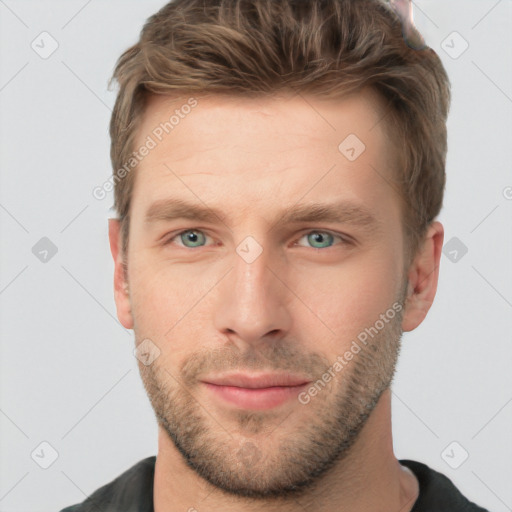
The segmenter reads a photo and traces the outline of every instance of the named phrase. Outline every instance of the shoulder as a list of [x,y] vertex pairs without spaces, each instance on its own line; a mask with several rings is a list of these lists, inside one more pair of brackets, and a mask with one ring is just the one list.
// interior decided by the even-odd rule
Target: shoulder
[[415,461],[414,460],[399,460],[399,463],[409,468],[414,473],[418,480],[420,489],[419,496],[411,512],[489,512],[488,510],[479,506],[465,498],[448,477],[434,470],[425,464]]
[[152,456],[138,462],[110,482],[99,488],[81,503],[69,506],[59,512],[96,512],[100,510],[103,512],[127,512],[136,511],[153,512],[153,489],[154,471],[156,456]]

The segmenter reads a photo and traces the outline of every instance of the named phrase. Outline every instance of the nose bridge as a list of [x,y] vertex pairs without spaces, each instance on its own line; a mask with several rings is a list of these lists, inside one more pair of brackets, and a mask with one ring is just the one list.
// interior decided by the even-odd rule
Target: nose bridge
[[234,261],[233,275],[235,280],[235,286],[234,291],[239,301],[237,301],[241,308],[250,307],[253,312],[258,308],[262,309],[275,292],[275,275],[269,266],[271,258],[271,254],[269,248],[262,245],[252,236],[248,236],[237,246]]
[[273,331],[286,331],[289,327],[290,316],[287,307],[286,287],[277,277],[279,256],[271,249],[258,241],[255,236],[246,236],[236,247],[235,252],[232,256],[232,269],[223,284],[219,293],[215,316],[216,328],[225,334],[234,332],[237,342],[254,343]]

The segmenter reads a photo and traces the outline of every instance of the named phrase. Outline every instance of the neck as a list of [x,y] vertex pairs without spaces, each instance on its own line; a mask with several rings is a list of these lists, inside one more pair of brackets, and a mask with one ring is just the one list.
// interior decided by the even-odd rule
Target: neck
[[159,426],[158,451],[155,468],[154,493],[154,512],[196,511],[251,512],[260,511],[264,505],[266,512],[301,512],[305,509],[315,512],[326,512],[334,509],[340,512],[372,512],[379,510],[409,512],[418,496],[419,488],[417,480],[411,471],[400,465],[393,452],[391,425],[391,393],[389,389],[384,392],[349,453],[323,476],[310,491],[295,499],[283,500],[256,501],[227,495],[204,480],[187,466],[181,455],[163,429]]

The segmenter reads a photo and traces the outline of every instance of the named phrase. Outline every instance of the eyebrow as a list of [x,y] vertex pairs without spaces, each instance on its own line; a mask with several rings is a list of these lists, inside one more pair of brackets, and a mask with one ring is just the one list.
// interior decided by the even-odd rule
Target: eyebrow
[[[382,224],[373,213],[365,207],[351,202],[339,202],[337,203],[315,203],[294,205],[278,213],[276,224],[282,225],[312,222],[347,223],[365,228],[369,231],[376,231]],[[220,210],[193,203],[177,198],[170,198],[156,201],[150,205],[145,215],[145,223],[149,224],[161,221],[170,221],[180,219],[184,219],[208,223],[223,222],[223,215]]]

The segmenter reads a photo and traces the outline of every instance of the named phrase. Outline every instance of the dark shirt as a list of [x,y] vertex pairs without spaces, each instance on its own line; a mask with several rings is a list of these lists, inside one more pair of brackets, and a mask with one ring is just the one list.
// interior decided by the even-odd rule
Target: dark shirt
[[[67,507],[59,512],[154,512],[153,505],[153,487],[156,456],[151,456],[137,463],[112,481],[96,490],[91,496],[81,503]],[[490,512],[486,509],[482,508],[467,500],[457,489],[447,477],[422,463],[410,460],[398,460],[401,464],[411,469],[418,479],[420,489],[419,496],[411,512]]]

